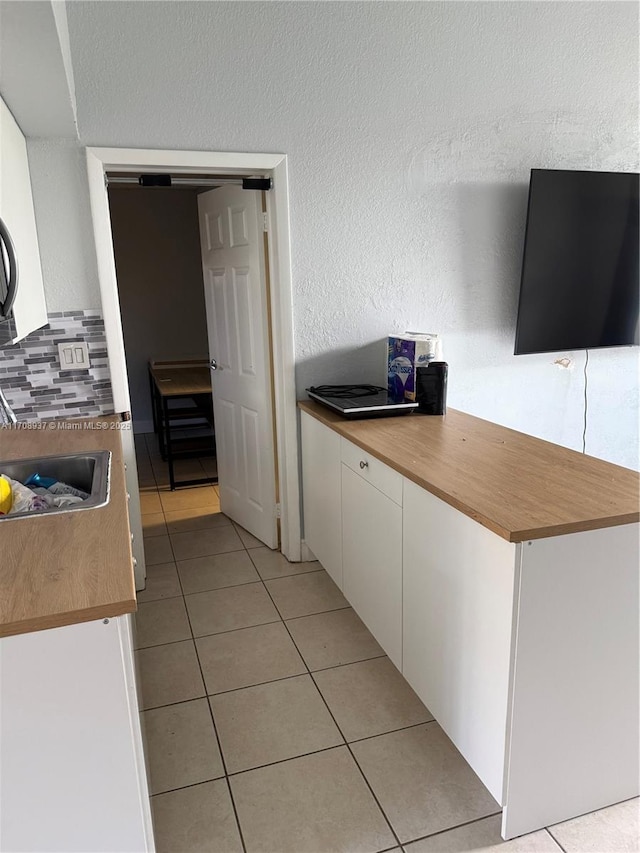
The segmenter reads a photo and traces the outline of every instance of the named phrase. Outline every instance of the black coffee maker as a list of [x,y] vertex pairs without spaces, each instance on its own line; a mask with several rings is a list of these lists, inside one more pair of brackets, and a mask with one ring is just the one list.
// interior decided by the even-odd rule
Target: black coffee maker
[[444,362],[431,362],[425,366],[416,366],[416,401],[418,405],[417,413],[431,415],[444,415],[446,411],[448,365]]

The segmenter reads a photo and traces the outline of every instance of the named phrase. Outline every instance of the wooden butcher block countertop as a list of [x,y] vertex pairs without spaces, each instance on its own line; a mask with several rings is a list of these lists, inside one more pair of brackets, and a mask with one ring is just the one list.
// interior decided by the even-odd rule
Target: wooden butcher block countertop
[[[0,459],[5,460],[103,450],[111,450],[110,500],[105,506],[68,513],[45,514],[0,522],[0,637],[68,625],[108,617],[113,617],[136,610],[136,600],[119,418],[113,416],[99,419],[40,422],[37,429],[0,427]],[[79,425],[107,424],[108,428],[68,428]]]
[[451,409],[443,416],[410,415],[362,420],[348,420],[315,402],[300,402],[300,408],[409,479],[510,542],[517,542],[632,523],[640,521],[640,475],[634,471],[606,462]]

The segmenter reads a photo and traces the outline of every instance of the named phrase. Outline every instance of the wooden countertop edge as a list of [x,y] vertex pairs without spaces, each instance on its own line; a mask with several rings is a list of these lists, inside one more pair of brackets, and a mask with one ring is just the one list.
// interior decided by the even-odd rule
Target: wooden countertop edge
[[0,638],[41,631],[56,628],[65,627],[76,624],[108,618],[112,618],[136,612],[137,608],[137,602],[135,597],[124,601],[63,613],[49,614],[44,616],[0,625]]
[[342,437],[376,458],[409,480],[482,525],[507,541],[516,544],[527,541],[611,527],[640,522],[640,509],[636,512],[595,518],[542,527],[514,531],[505,528],[493,519],[486,516],[454,496],[434,486],[388,456],[374,449],[365,442],[351,435],[347,435],[340,427],[340,422],[325,418],[305,405],[308,401],[298,401],[298,409],[315,418]]
[[[84,537],[100,554],[115,554],[117,561],[85,570],[81,555],[62,553],[76,565],[69,572],[63,571],[64,581],[79,584],[86,591],[73,601],[73,597],[55,588],[57,580],[56,573],[37,571],[29,575],[31,583],[43,582],[44,592],[34,605],[30,600],[27,607],[14,607],[11,598],[3,608],[0,623],[0,638],[121,616],[137,611],[137,602],[126,496],[126,479],[122,443],[117,430],[113,428],[78,428],[75,423],[120,424],[117,414],[94,418],[73,420],[74,428],[66,427],[67,421],[62,421],[59,429],[43,431],[49,442],[44,454],[38,446],[42,433],[38,430],[12,430],[6,434],[14,439],[9,448],[15,459],[60,452],[90,452],[94,450],[111,450],[110,498],[107,504],[65,517],[64,524],[73,522],[72,534],[82,533]],[[18,528],[10,525],[9,530],[23,534],[25,529],[32,531],[32,538],[43,524],[51,535],[53,526],[59,530],[62,519],[44,516],[17,521]],[[111,542],[104,539],[107,528],[118,535],[117,549],[110,551]],[[110,573],[109,584],[94,588],[96,580],[105,570]],[[14,566],[29,557],[31,539]],[[20,575],[12,578],[17,585],[15,596],[25,591],[20,588]],[[75,441],[75,436],[83,436],[79,445]],[[4,542],[10,558],[12,549]],[[8,560],[10,578],[12,562]]]

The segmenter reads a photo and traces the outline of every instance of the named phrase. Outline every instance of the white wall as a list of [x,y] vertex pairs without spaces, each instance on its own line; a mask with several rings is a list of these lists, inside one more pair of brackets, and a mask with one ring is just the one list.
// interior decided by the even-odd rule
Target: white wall
[[[321,381],[384,380],[382,341],[389,332],[408,328],[441,332],[450,366],[450,405],[572,447],[582,448],[583,353],[513,357],[513,341],[529,168],[638,169],[638,25],[636,4],[623,2],[210,3],[71,2],[68,13],[81,143],[86,145],[280,152],[289,154],[298,387]],[[637,351],[617,349],[590,354],[588,451],[625,465],[638,466]],[[553,362],[567,354],[573,368],[560,368]]]
[[125,189],[109,189],[109,197],[121,312],[134,426],[135,431],[152,431],[152,419],[147,364],[151,360],[207,358],[208,349],[198,219],[197,195],[191,190]]

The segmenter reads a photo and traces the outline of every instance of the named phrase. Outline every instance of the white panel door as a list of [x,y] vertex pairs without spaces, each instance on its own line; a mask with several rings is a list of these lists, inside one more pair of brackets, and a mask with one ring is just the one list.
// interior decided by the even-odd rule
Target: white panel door
[[276,511],[276,483],[267,302],[262,228],[258,193],[230,185],[198,195],[202,257],[210,357],[218,367],[212,374],[213,397],[221,510],[271,548],[278,547]]

